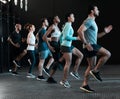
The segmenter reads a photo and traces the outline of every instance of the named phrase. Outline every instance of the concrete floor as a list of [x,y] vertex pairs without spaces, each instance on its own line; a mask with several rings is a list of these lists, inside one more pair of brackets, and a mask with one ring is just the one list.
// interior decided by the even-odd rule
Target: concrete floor
[[[18,70],[19,74],[18,76],[14,76],[10,73],[9,72],[3,73],[0,74],[0,99],[120,99],[120,65],[106,65],[101,68],[101,75],[103,79],[103,82],[101,83],[97,82],[95,79],[90,76],[90,80],[89,83],[90,87],[96,91],[97,92],[91,93],[86,93],[80,90],[79,87],[81,86],[84,72],[86,68],[86,66],[81,66],[79,70],[79,73],[81,77],[81,80],[77,80],[70,75],[69,74],[68,80],[70,83],[72,87],[70,88],[66,88],[60,85],[59,82],[61,80],[63,72],[59,70],[58,70],[54,76],[58,83],[56,84],[48,84],[48,83],[43,81],[39,81],[35,79],[32,79],[26,78],[27,71],[27,67],[22,67],[19,71]],[[34,69],[34,73],[37,77],[37,68]],[[48,77],[44,74],[44,75],[46,78]],[[71,72],[72,68],[72,66],[70,70]]]

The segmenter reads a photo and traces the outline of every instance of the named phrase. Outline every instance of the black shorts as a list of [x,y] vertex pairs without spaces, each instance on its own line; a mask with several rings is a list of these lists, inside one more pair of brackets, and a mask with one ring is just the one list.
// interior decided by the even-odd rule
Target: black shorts
[[59,42],[53,41],[51,41],[50,44],[53,48],[54,47],[55,52],[59,53],[60,51],[60,46]]
[[76,47],[73,46],[71,46],[71,50],[72,50]]
[[93,50],[94,51],[88,51],[87,48],[84,48],[83,50],[84,56],[89,58],[97,55],[97,53],[102,46],[96,44],[92,44]]
[[10,45],[10,54],[13,59],[16,58],[19,54],[23,52],[23,48],[22,50],[20,46],[20,48],[13,47],[15,46]]
[[64,52],[62,53],[66,52],[71,53],[72,51],[71,47],[61,46],[60,48],[61,52]]

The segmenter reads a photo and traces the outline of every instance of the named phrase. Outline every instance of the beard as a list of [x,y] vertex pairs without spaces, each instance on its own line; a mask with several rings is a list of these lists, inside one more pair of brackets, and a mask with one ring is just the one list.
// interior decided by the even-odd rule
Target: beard
[[97,17],[99,16],[99,13],[94,13],[94,16]]

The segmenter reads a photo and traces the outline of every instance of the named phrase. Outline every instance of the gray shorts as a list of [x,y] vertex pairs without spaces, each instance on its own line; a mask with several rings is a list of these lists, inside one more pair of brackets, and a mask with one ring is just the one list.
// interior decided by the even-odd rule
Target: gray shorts
[[42,51],[39,52],[39,58],[41,59],[45,59],[49,56],[53,57],[52,56],[52,54],[49,49],[48,50]]

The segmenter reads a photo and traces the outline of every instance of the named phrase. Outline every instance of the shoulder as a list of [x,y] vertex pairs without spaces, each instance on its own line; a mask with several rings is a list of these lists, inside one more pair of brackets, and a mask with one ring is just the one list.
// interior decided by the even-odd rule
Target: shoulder
[[92,24],[93,26],[94,20],[92,19],[86,19],[83,21],[83,25],[87,27],[90,27]]
[[71,27],[71,24],[67,22],[67,24],[66,22],[64,28],[68,28]]

